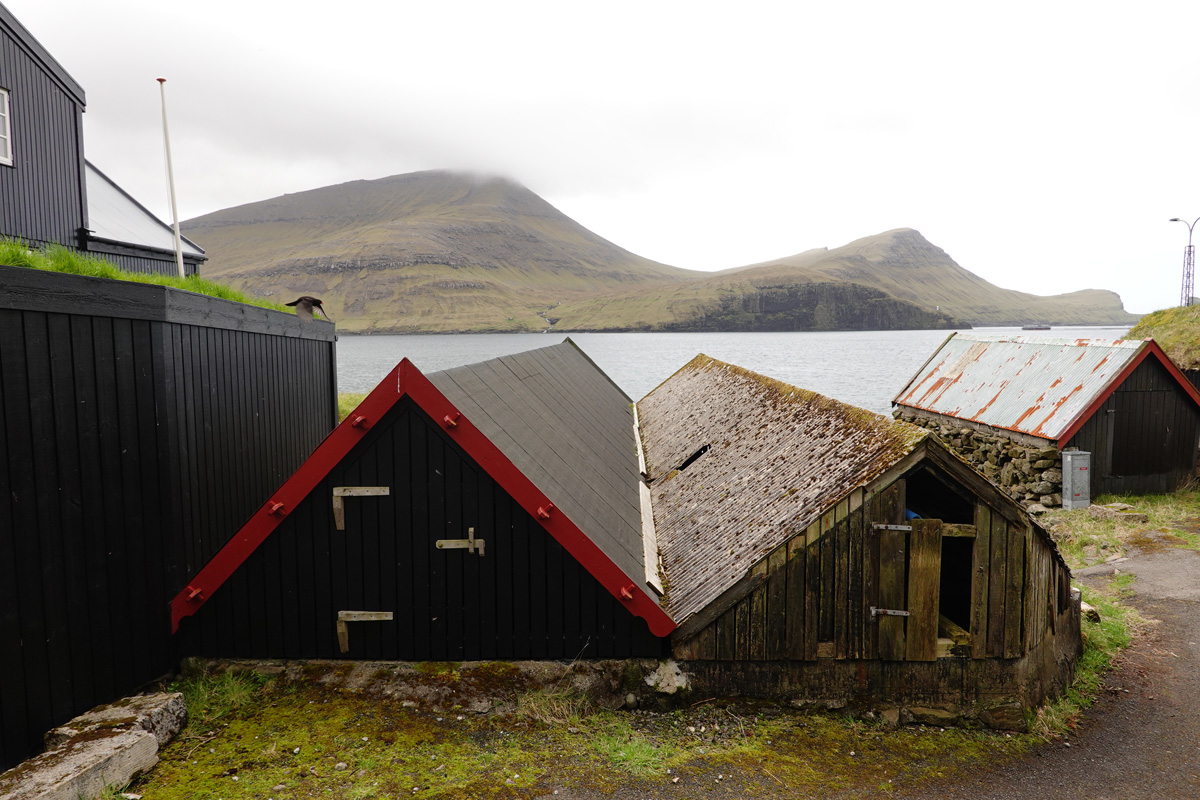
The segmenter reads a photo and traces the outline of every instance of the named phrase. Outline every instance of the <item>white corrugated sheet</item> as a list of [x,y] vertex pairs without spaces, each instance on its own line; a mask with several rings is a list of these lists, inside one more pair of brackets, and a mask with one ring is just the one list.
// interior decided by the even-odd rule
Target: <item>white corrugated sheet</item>
[[1149,345],[1146,341],[1049,338],[1017,336],[1001,337],[961,333],[951,336],[893,400],[897,404],[1056,441],[1071,425]]
[[[135,201],[88,161],[86,165],[86,180],[89,227],[95,237],[115,242],[151,247],[171,252],[175,249],[173,229]],[[185,238],[182,243],[184,255],[203,256],[203,251]]]

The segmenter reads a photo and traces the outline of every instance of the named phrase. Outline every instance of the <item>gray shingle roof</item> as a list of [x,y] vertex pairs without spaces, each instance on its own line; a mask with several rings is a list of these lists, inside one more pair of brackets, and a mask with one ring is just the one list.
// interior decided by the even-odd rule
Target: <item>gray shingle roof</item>
[[632,402],[569,338],[561,344],[430,374],[428,378],[473,424],[638,586],[646,585],[638,445],[634,429]]
[[[913,451],[929,434],[921,429],[700,355],[639,402],[638,409],[651,484],[655,522],[667,593],[662,606],[678,624],[702,609],[741,578],[758,561],[854,489],[864,486]],[[677,468],[706,444],[710,448],[682,471]]]

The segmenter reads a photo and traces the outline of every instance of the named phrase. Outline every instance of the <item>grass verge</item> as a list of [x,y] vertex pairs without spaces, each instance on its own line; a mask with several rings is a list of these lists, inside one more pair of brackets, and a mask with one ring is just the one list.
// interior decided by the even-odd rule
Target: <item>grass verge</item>
[[338,421],[341,422],[365,399],[367,393],[338,393]]
[[125,271],[102,259],[82,254],[59,245],[51,245],[43,249],[31,249],[22,241],[0,237],[0,264],[109,279],[158,285],[194,292],[221,299],[291,313],[291,309],[275,303],[250,296],[224,285],[197,276],[183,277],[148,274]]
[[1104,519],[1093,516],[1086,510],[1055,510],[1044,517],[1063,556],[1073,568],[1088,566],[1121,554],[1127,547],[1136,546],[1143,550],[1168,546],[1200,550],[1200,488],[1189,487],[1171,494],[1135,496],[1104,496],[1096,498],[1096,504],[1124,503],[1149,517],[1145,523],[1129,519]]

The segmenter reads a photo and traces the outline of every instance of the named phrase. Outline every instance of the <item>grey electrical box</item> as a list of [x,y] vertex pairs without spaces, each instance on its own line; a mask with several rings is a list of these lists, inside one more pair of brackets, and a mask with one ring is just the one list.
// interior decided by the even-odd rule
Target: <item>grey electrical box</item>
[[1063,475],[1062,498],[1062,504],[1065,509],[1086,508],[1091,505],[1090,484],[1090,468],[1091,456],[1090,452],[1074,450],[1067,450],[1062,453],[1062,471]]

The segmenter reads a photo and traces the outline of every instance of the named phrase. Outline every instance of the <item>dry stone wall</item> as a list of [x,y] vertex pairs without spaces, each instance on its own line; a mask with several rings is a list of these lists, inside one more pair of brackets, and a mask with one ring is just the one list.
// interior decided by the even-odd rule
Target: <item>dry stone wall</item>
[[892,414],[898,418],[929,430],[945,445],[967,460],[975,469],[1028,509],[1037,513],[1039,504],[1043,509],[1062,507],[1062,465],[1061,452],[1052,445],[1038,447],[1016,442],[1006,436],[1004,431],[995,429],[979,430],[966,427],[957,427],[942,420],[921,417],[906,409],[898,409]]

